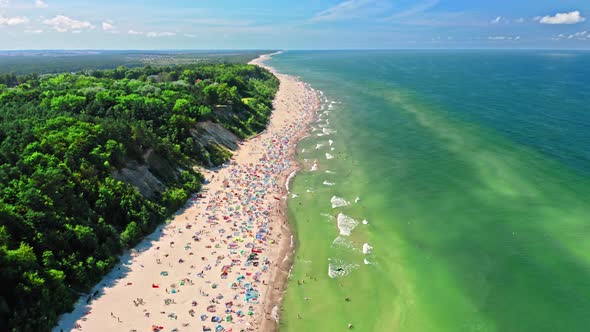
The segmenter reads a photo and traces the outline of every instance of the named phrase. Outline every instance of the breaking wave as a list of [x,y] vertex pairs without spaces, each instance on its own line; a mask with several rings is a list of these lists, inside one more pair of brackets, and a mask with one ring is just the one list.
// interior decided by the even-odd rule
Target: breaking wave
[[333,196],[330,201],[332,206],[332,208],[336,208],[346,206],[350,204],[350,203],[343,198],[337,197],[338,196]]
[[340,232],[340,235],[346,236],[350,236],[352,231],[358,224],[358,222],[352,218],[341,213],[340,213],[337,218],[337,225]]

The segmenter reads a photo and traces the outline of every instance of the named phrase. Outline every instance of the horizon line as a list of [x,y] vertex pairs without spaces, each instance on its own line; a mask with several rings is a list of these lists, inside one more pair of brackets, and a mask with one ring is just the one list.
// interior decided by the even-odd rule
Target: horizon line
[[77,49],[73,48],[53,49],[0,49],[0,53],[13,52],[26,52],[43,51],[47,52],[72,51],[88,51],[127,52],[161,52],[172,51],[179,52],[183,51],[188,52],[210,52],[215,51],[232,52],[252,52],[305,51],[389,51],[418,50],[503,50],[508,51],[531,50],[539,50],[554,51],[558,50],[565,51],[590,51],[590,48],[556,48],[528,47],[516,48],[494,47],[479,47],[469,48],[465,47],[433,48],[423,48],[417,47],[415,48],[341,48],[319,49],[304,48],[284,49],[274,48],[246,49],[215,48],[207,49],[199,49],[165,48],[159,49],[93,49],[87,48]]

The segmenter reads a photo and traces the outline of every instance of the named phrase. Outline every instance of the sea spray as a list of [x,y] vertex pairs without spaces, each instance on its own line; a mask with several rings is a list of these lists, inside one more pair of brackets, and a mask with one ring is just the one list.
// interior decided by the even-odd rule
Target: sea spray
[[332,155],[329,153],[325,153],[326,159],[330,160],[334,158],[333,155]]
[[336,208],[346,206],[351,204],[343,198],[335,196],[333,196],[330,201],[333,209]]
[[362,247],[362,253],[366,255],[371,254],[373,247],[368,244],[369,243],[364,243]]
[[330,278],[338,278],[343,277],[347,275],[356,268],[360,265],[347,263],[340,259],[334,258],[328,258],[328,274]]
[[355,250],[354,244],[344,236],[339,236],[332,241],[332,246],[338,248],[344,248],[352,250]]
[[339,213],[337,217],[337,225],[340,232],[340,235],[346,236],[350,236],[352,231],[355,229],[358,224],[358,222],[352,218],[343,214],[344,213]]

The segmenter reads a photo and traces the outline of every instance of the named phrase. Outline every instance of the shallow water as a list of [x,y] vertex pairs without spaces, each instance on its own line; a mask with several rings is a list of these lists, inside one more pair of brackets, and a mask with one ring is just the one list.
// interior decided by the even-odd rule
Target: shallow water
[[292,181],[289,209],[298,247],[297,255],[285,301],[281,325],[283,331],[344,330],[349,322],[359,331],[585,331],[590,323],[590,123],[590,53],[570,52],[570,57],[553,57],[550,52],[446,51],[378,51],[370,52],[286,52],[269,62],[281,72],[297,75],[323,93],[328,100],[312,135],[299,143],[300,161],[309,160]]

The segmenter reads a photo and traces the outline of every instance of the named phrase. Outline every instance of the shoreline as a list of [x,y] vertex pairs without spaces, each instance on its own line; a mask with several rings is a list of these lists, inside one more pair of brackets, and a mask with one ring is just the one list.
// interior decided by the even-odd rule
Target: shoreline
[[[273,103],[274,109],[266,129],[243,142],[233,156],[229,163],[215,170],[206,170],[202,173],[208,181],[200,192],[189,200],[186,206],[173,215],[170,221],[161,225],[138,245],[121,256],[121,261],[91,290],[92,300],[87,302],[85,295],[80,299],[72,312],[62,315],[53,331],[70,330],[96,331],[111,330],[142,331],[153,327],[181,331],[220,327],[237,331],[278,331],[279,310],[294,256],[293,236],[288,221],[287,200],[288,196],[287,181],[300,168],[295,158],[298,141],[308,133],[310,122],[316,118],[319,105],[319,93],[295,77],[278,73],[273,68],[262,64],[274,54],[262,56],[250,62],[270,70],[281,82]],[[256,252],[260,257],[251,265],[249,251]],[[256,295],[253,301],[247,300],[251,293]],[[253,229],[258,231],[254,239]]]
[[[302,129],[292,139],[293,143],[289,147],[288,157],[294,165],[283,172],[280,176],[280,187],[284,189],[284,194],[285,198],[280,201],[279,211],[281,215],[277,221],[281,222],[281,234],[283,239],[289,238],[289,242],[283,241],[278,253],[278,255],[271,273],[270,282],[265,298],[263,311],[265,316],[260,318],[261,322],[260,327],[260,331],[264,331],[275,332],[279,330],[280,318],[283,296],[287,289],[288,281],[294,261],[295,255],[295,246],[294,237],[288,217],[288,206],[289,184],[292,179],[301,168],[301,165],[296,161],[297,147],[300,140],[308,136],[310,130],[309,126],[317,117],[317,113],[320,107],[319,94],[306,83],[304,83],[309,90],[313,93],[315,99],[311,114],[303,125]],[[268,70],[278,77],[282,85],[284,79],[300,82],[299,78],[277,72],[273,67],[264,64],[264,62],[271,59],[273,55],[284,53],[280,51],[271,54],[263,55],[256,59],[250,62],[250,64],[255,64]]]

